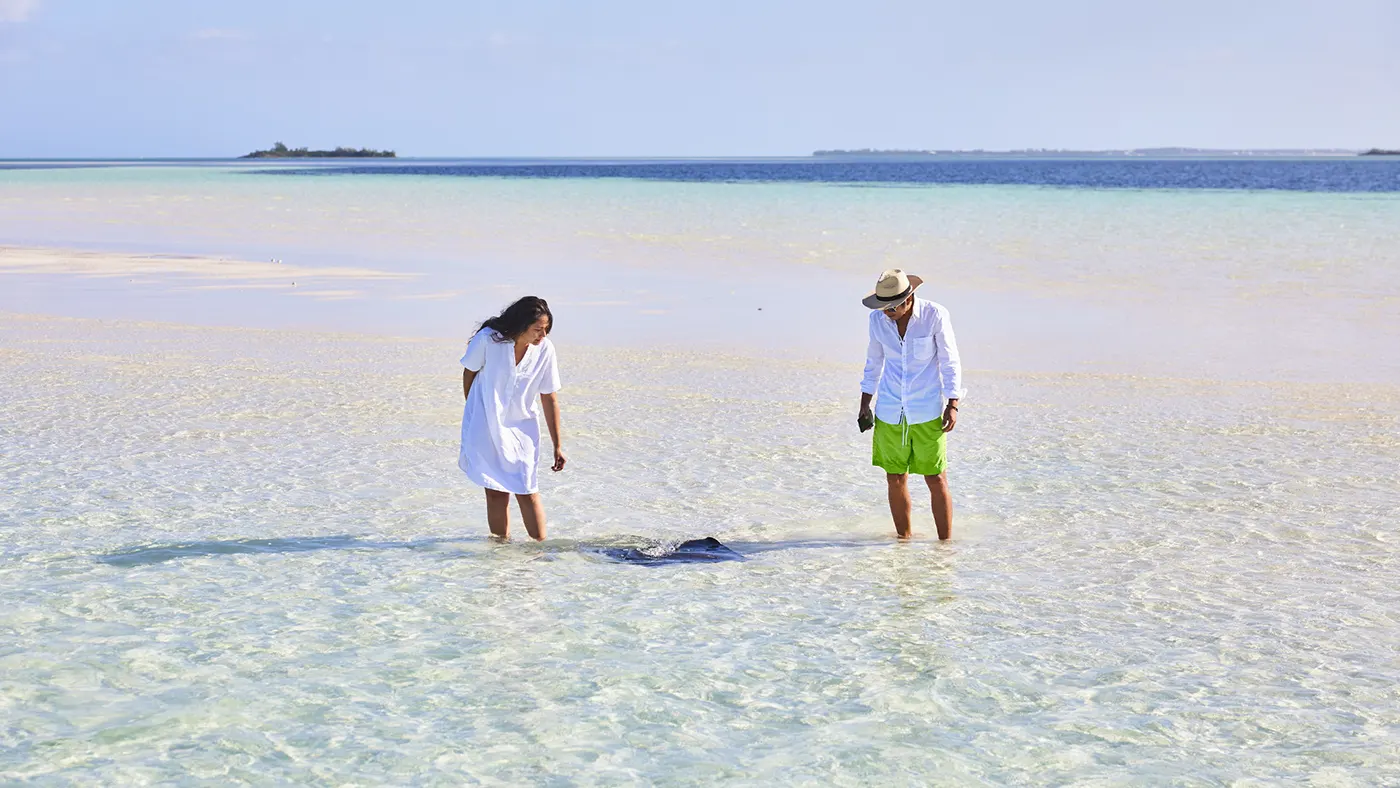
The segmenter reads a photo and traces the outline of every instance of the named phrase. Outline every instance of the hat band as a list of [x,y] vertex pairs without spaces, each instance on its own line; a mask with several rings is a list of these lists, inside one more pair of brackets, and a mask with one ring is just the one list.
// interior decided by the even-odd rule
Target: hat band
[[907,297],[912,291],[912,284],[910,287],[905,289],[902,293],[889,297],[883,297],[876,294],[876,300],[882,302],[892,302],[901,300]]

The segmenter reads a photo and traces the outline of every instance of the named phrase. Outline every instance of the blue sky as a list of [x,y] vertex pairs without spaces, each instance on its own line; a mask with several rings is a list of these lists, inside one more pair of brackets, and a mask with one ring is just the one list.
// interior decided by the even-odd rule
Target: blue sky
[[349,0],[0,0],[0,157],[231,156],[281,140],[293,145],[386,147],[421,156],[798,155],[829,147],[925,148],[1356,147],[1400,144],[1400,3],[1395,0],[1139,0],[871,0],[852,2],[597,0],[586,2],[417,0],[377,3]]

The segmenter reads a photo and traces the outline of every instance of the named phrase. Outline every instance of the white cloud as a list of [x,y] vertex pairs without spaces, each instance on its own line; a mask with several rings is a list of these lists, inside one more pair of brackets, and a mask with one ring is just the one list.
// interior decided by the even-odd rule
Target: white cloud
[[487,38],[487,43],[490,48],[495,49],[505,49],[517,46],[524,42],[524,38],[520,36],[500,31],[494,31]]
[[0,0],[0,23],[17,23],[26,21],[38,5],[38,0]]

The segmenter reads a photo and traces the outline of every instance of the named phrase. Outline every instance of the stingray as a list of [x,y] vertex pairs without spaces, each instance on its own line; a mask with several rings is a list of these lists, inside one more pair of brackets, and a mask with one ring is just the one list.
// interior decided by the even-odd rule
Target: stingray
[[744,557],[712,537],[707,537],[702,539],[688,540],[668,549],[659,548],[609,547],[594,548],[594,552],[607,558],[619,562],[652,565],[683,563],[710,563],[724,561],[744,561]]

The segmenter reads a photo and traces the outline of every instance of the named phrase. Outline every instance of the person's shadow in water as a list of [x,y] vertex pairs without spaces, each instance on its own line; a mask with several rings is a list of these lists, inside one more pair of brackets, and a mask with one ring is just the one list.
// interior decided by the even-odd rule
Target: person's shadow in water
[[[259,539],[221,540],[135,547],[96,556],[97,562],[118,567],[134,567],[158,564],[177,559],[226,555],[299,553],[327,550],[435,550],[444,545],[480,542],[475,539],[430,539],[410,541],[370,540],[348,535],[320,537],[299,537]],[[884,546],[889,542],[807,540],[734,543],[741,548],[736,550],[712,537],[677,542],[668,542],[640,537],[626,537],[599,543],[564,543],[557,547],[546,548],[554,552],[576,551],[609,562],[654,566],[683,563],[711,563],[746,560],[749,555],[776,550]]]

